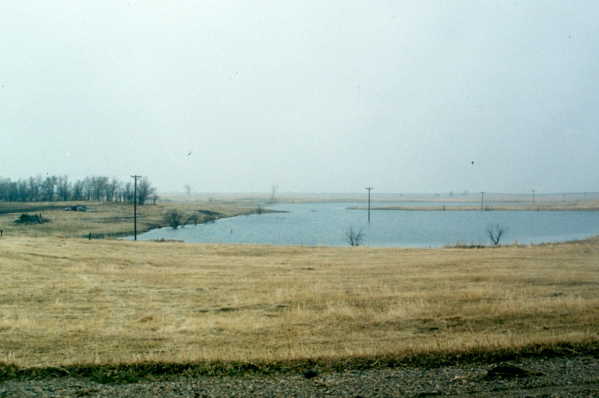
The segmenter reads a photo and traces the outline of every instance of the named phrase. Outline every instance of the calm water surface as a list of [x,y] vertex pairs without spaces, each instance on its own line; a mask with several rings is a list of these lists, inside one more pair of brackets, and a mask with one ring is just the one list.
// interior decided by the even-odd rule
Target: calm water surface
[[[241,216],[218,220],[214,223],[183,227],[176,230],[169,228],[156,229],[138,236],[141,240],[173,239],[191,242],[272,244],[277,245],[346,246],[345,233],[351,227],[365,232],[364,244],[373,247],[436,247],[458,243],[489,243],[486,233],[487,225],[498,223],[508,228],[503,243],[539,243],[579,239],[599,234],[599,212],[567,211],[560,212],[512,211],[373,211],[370,226],[367,222],[367,212],[362,210],[347,210],[351,206],[364,206],[364,203],[306,203],[302,204],[281,204],[268,207],[277,210],[287,211],[287,213],[269,213],[258,215]],[[373,206],[410,205],[405,203],[374,203]]]

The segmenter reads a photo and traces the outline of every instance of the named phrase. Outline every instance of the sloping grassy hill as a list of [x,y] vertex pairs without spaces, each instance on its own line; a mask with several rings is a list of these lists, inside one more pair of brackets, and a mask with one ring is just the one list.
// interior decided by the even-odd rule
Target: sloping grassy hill
[[[91,233],[93,237],[98,238],[104,237],[133,235],[133,206],[129,204],[102,202],[44,202],[22,203],[6,203],[0,202],[0,228],[6,236],[20,236],[43,237],[51,236],[64,237],[86,237]],[[198,214],[200,223],[205,214],[198,211],[209,211],[218,213],[218,217],[225,217],[256,212],[256,207],[244,207],[248,203],[242,204],[231,203],[226,205],[203,202],[166,202],[153,205],[138,206],[138,232],[167,225],[163,215],[170,209],[176,209],[187,216]],[[40,214],[50,222],[43,224],[15,224],[14,222],[22,213],[29,214]],[[89,209],[85,212],[75,211],[65,211],[65,209],[77,205],[85,205]]]

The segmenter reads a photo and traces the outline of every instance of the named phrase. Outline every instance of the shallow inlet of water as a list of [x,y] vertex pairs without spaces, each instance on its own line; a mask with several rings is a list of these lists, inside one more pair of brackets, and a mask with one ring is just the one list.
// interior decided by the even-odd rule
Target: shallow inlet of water
[[[353,206],[364,206],[363,202],[328,203],[279,204],[268,207],[285,213],[265,213],[221,219],[213,223],[185,226],[175,230],[171,228],[160,228],[138,235],[139,240],[171,239],[189,242],[322,246],[348,246],[344,235],[351,226],[355,230],[363,230],[365,236],[363,245],[374,247],[437,247],[459,243],[474,244],[489,244],[486,229],[491,224],[500,224],[508,229],[501,243],[542,243],[580,239],[599,234],[599,212],[583,211],[415,211],[381,210],[373,211],[368,225],[366,210],[348,210]],[[405,203],[374,202],[372,206],[409,205]],[[421,205],[436,205],[429,202]]]

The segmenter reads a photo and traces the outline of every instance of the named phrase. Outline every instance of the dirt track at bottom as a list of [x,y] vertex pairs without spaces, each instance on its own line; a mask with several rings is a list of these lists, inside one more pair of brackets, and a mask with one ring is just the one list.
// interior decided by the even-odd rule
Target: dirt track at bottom
[[183,378],[166,381],[142,382],[130,384],[100,384],[89,380],[65,377],[42,380],[20,380],[8,381],[0,384],[0,397],[202,397],[233,397],[237,396],[268,397],[438,397],[446,396],[461,397],[599,397],[599,359],[595,356],[579,356],[575,357],[529,358],[505,363],[523,370],[527,373],[519,376],[507,374],[496,376],[492,372],[499,364],[470,364],[432,368],[408,367],[385,369],[351,370],[337,373],[226,377],[203,377]]

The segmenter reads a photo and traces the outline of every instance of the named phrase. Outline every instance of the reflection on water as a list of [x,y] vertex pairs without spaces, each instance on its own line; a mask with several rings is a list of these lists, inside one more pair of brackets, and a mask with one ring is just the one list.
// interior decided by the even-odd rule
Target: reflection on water
[[[188,226],[175,230],[168,228],[157,229],[140,235],[138,239],[148,240],[157,239],[173,239],[192,242],[233,243],[252,243],[282,245],[301,245],[346,246],[345,233],[350,227],[363,230],[365,234],[364,244],[373,247],[436,247],[458,243],[489,243],[486,231],[488,224],[500,224],[508,228],[503,243],[539,243],[579,239],[599,234],[599,212],[581,211],[554,211],[550,212],[524,211],[390,211],[381,210],[372,212],[372,224],[367,224],[367,212],[362,210],[347,210],[352,206],[364,206],[364,203],[305,203],[301,204],[281,204],[270,207],[277,210],[285,210],[289,213],[269,213],[258,215],[241,216],[218,220],[214,223]],[[373,204],[380,205],[394,205],[389,203]]]

